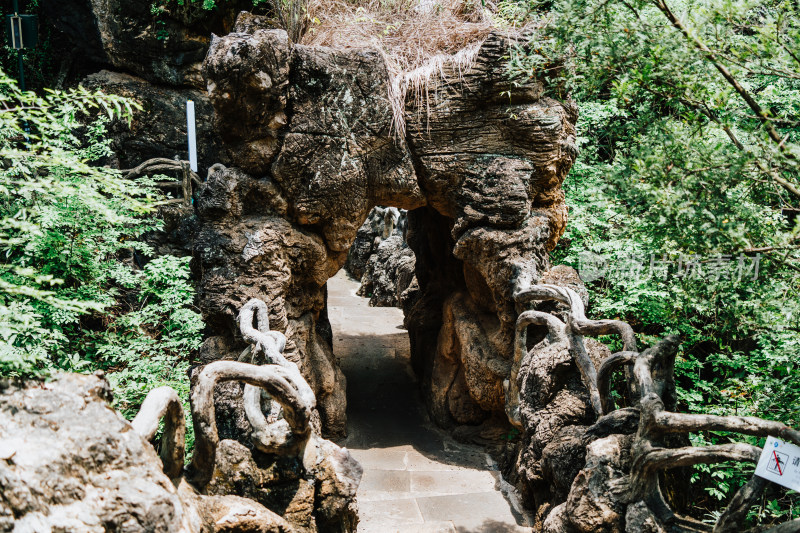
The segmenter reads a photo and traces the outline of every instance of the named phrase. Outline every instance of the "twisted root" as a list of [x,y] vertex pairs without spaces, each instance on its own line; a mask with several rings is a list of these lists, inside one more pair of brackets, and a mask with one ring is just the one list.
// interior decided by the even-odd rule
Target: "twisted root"
[[164,473],[171,479],[179,478],[183,472],[185,449],[185,434],[186,428],[184,411],[177,393],[171,387],[163,386],[152,390],[148,393],[138,413],[132,422],[133,429],[147,441],[153,443],[158,429],[159,423],[163,417],[165,422],[164,431],[160,444],[161,448],[160,456],[162,461]]

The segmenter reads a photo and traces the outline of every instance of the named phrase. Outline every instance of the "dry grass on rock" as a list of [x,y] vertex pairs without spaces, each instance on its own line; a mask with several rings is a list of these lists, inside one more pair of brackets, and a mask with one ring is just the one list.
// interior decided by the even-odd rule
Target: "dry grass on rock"
[[302,43],[344,48],[351,47],[372,47],[381,49],[393,61],[395,70],[407,72],[420,66],[433,56],[444,54],[454,54],[470,44],[485,39],[494,26],[490,11],[481,5],[481,0],[312,0],[308,10],[314,22],[310,25],[303,38]]
[[404,112],[406,96],[409,92],[420,110],[428,103],[430,82],[435,78],[446,78],[445,71],[460,73],[468,70],[481,44],[496,25],[491,9],[478,0],[311,0],[308,9],[311,21],[300,43],[343,48],[376,48],[384,55],[391,80],[389,97],[394,111],[394,128],[397,135],[405,135]]

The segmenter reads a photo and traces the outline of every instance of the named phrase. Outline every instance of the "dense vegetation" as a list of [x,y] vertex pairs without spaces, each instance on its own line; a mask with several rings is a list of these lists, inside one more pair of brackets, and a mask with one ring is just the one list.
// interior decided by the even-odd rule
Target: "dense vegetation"
[[[508,66],[514,75],[530,76],[559,68],[567,76],[560,97],[569,92],[579,105],[579,158],[565,185],[571,215],[567,231],[553,259],[579,268],[588,281],[595,318],[619,317],[633,324],[644,344],[664,334],[678,333],[684,341],[678,369],[681,407],[689,411],[759,416],[800,427],[800,253],[798,219],[800,200],[800,16],[796,3],[766,0],[558,0],[552,5],[526,1],[503,2],[509,23],[547,19],[534,34],[530,47],[512,55]],[[697,496],[696,507],[712,512],[743,480],[738,464],[728,468],[698,471],[694,479],[706,476],[707,497]],[[797,494],[777,490],[752,519],[767,521],[786,515],[800,516]],[[695,435],[696,444],[727,441],[726,434]]]
[[151,213],[162,196],[152,187],[152,179],[124,180],[119,172],[97,165],[97,161],[109,153],[105,124],[109,118],[129,116],[135,109],[129,100],[79,88],[63,92],[47,92],[42,96],[19,90],[16,83],[0,71],[0,308],[0,376],[47,375],[53,371],[107,371],[115,392],[116,406],[131,417],[149,390],[167,384],[179,391],[187,402],[189,355],[199,346],[202,320],[192,308],[193,290],[189,283],[188,260],[164,255],[140,267],[134,255],[152,252],[141,237],[161,224]]

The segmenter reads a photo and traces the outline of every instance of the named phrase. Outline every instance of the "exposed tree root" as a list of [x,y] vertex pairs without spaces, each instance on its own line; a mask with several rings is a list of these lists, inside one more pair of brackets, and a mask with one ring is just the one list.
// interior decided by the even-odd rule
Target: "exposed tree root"
[[[588,320],[585,315],[583,302],[573,289],[551,285],[529,285],[515,290],[514,299],[522,311],[517,322],[514,362],[511,379],[517,381],[520,362],[526,354],[526,331],[529,325],[543,325],[548,327],[548,337],[530,352],[554,342],[567,342],[572,357],[589,392],[591,404],[599,419],[583,435],[583,442],[590,443],[613,434],[632,434],[627,471],[623,473],[614,469],[606,470],[606,499],[641,513],[643,508],[667,530],[676,532],[707,531],[722,533],[738,531],[752,506],[759,500],[767,484],[765,480],[754,475],[733,497],[712,528],[674,512],[664,497],[660,485],[664,470],[700,464],[714,464],[728,461],[757,462],[762,450],[749,444],[735,442],[710,446],[669,447],[667,443],[677,441],[669,436],[708,431],[724,431],[762,437],[773,436],[800,445],[800,432],[781,423],[750,417],[675,413],[677,401],[674,378],[674,364],[679,344],[677,336],[669,336],[640,353],[636,349],[634,334],[628,323],[611,320]],[[597,368],[587,353],[583,337],[618,333],[623,340],[624,350],[606,357]],[[616,410],[610,391],[611,376],[621,368],[626,372],[628,408]],[[586,517],[571,516],[569,504],[556,507],[557,517],[545,524],[545,531],[561,531]],[[547,313],[523,309],[535,301],[554,301],[567,305],[565,322]],[[507,411],[510,421],[519,427],[520,383],[507,386]],[[619,464],[618,448],[610,441],[607,447],[593,447],[594,463]],[[586,499],[586,491],[598,490],[584,479],[573,483],[568,503]],[[800,523],[796,521],[777,526],[768,531],[797,531]],[[601,523],[607,518],[599,517],[594,523]],[[601,460],[603,453],[611,455]]]

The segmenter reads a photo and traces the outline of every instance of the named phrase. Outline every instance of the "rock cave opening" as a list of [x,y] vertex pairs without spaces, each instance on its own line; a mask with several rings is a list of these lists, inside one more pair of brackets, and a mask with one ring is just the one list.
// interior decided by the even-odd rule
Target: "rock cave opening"
[[[426,365],[424,353],[418,354],[417,369],[413,369],[411,344],[404,311],[413,319],[413,309],[421,294],[415,271],[415,256],[406,240],[409,236],[419,250],[420,213],[411,214],[416,226],[409,229],[407,212],[393,208],[375,207],[361,227],[343,268],[326,283],[326,315],[330,323],[333,354],[346,379],[346,397],[347,437],[339,441],[364,468],[358,491],[360,530],[375,531],[430,529],[445,531],[526,531],[531,519],[525,512],[515,491],[502,479],[497,462],[479,444],[460,442],[432,422],[424,397],[425,367],[432,368],[432,361]],[[445,258],[450,250],[435,242],[430,244]],[[432,274],[423,272],[422,277],[428,282]]]

